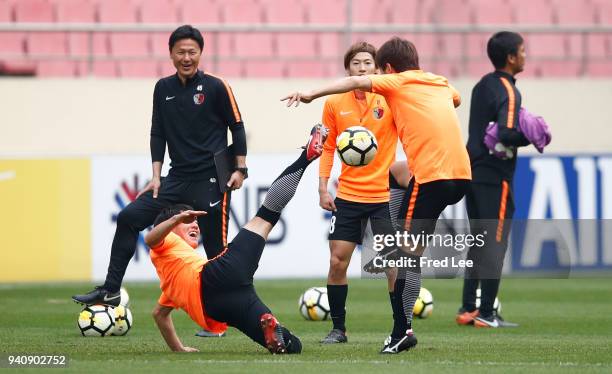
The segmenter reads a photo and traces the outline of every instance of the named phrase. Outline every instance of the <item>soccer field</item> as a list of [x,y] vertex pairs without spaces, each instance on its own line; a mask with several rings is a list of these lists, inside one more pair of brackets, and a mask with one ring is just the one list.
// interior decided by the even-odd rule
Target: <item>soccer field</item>
[[171,353],[165,345],[150,314],[159,293],[158,285],[151,283],[135,283],[126,285],[130,293],[134,322],[134,328],[124,337],[83,338],[75,324],[81,307],[70,300],[71,295],[90,286],[86,284],[1,285],[0,349],[2,353],[62,354],[70,356],[68,369],[81,372],[137,371],[160,372],[180,371],[269,373],[376,372],[480,372],[612,372],[612,278],[583,278],[566,280],[505,279],[500,293],[504,315],[521,325],[519,329],[487,330],[456,326],[453,316],[460,303],[461,280],[425,280],[424,285],[434,294],[435,306],[433,317],[416,321],[414,325],[420,343],[414,350],[393,356],[380,355],[378,351],[391,326],[388,298],[383,281],[365,280],[351,280],[347,305],[349,344],[324,346],[317,343],[329,330],[330,322],[311,322],[303,320],[297,309],[297,298],[305,288],[326,284],[323,280],[268,280],[255,282],[259,294],[280,320],[300,337],[304,345],[303,355],[273,356],[234,329],[230,329],[226,338],[206,339],[194,337],[197,327],[182,311],[173,312],[176,329],[184,344],[199,348],[199,353]]

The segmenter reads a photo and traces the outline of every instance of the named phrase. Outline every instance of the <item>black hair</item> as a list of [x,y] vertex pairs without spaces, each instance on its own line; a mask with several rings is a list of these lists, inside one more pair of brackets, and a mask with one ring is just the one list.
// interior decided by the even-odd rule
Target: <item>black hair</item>
[[377,51],[376,60],[376,64],[383,71],[387,63],[398,73],[409,70],[415,70],[419,69],[419,62],[418,53],[414,44],[408,40],[397,37],[393,37],[382,45]]
[[154,226],[156,226],[161,223],[182,212],[189,210],[193,210],[192,206],[185,204],[175,204],[170,206],[163,209],[162,210],[155,219]]
[[494,34],[489,40],[487,44],[487,53],[490,60],[496,69],[503,69],[506,65],[508,55],[517,55],[519,47],[524,41],[521,35],[517,33],[508,31],[501,31]]
[[350,62],[355,56],[357,54],[361,52],[369,53],[374,60],[376,56],[376,48],[369,43],[362,41],[354,44],[348,49],[344,56],[344,68],[349,69]]
[[183,25],[174,30],[170,36],[168,44],[169,46],[169,50],[172,51],[173,46],[180,40],[187,39],[191,39],[195,41],[199,46],[201,51],[203,51],[204,45],[204,41],[201,32],[197,29],[190,25]]

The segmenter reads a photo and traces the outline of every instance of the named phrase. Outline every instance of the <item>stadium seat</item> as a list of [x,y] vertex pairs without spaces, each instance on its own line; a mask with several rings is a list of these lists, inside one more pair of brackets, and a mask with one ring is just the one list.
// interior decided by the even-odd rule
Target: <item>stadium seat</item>
[[150,53],[150,42],[148,33],[137,33],[133,32],[129,33],[117,32],[109,33],[110,43],[110,54],[115,57],[136,56],[148,56]]
[[306,17],[304,5],[300,0],[287,0],[283,1],[273,0],[263,0],[262,3],[264,7],[264,18],[268,24],[301,24],[305,23],[305,17]]
[[183,23],[198,24],[210,24],[208,23],[216,24],[221,23],[221,19],[219,5],[213,0],[200,0],[196,1],[188,0],[182,0],[178,2],[180,13],[180,17]]
[[[157,65],[157,70],[160,78],[176,74],[176,70],[170,61],[166,61],[158,60],[156,61]],[[200,68],[204,67],[200,64]]]
[[308,23],[315,24],[346,24],[346,4],[344,0],[310,0],[305,2],[306,8],[306,16]]
[[135,61],[120,61],[118,64],[118,76],[124,78],[155,78],[159,77],[158,66],[156,62],[152,60],[139,60]]
[[438,35],[438,43],[439,51],[438,55],[448,57],[455,58],[459,58],[465,53],[465,49],[464,45],[467,45],[467,35],[463,34],[453,33],[447,33]]
[[244,64],[245,72],[245,76],[249,78],[281,78],[287,76],[285,65],[279,61],[249,61]]
[[474,18],[471,7],[467,0],[439,0],[436,7],[433,11],[432,16],[432,22],[435,23],[445,25],[460,25],[471,24]]
[[35,75],[36,71],[36,63],[29,61],[0,61],[0,75],[11,76],[31,76]]
[[407,35],[403,35],[402,37],[406,38],[414,43],[418,53],[420,57],[426,57],[426,58],[440,55],[440,35],[431,33],[417,33],[419,34]]
[[[379,48],[381,45],[392,37],[396,35],[391,33],[387,34],[388,33],[351,33],[351,44],[360,41],[365,41],[371,44],[377,48]],[[344,55],[345,50],[340,51],[340,55]],[[343,36],[339,35],[340,39]]]
[[281,33],[277,35],[277,50],[279,56],[288,57],[312,57],[318,55],[317,42],[317,35],[314,33]]
[[390,8],[390,20],[392,24],[404,24],[427,23],[431,22],[431,6],[427,1],[407,0],[392,0],[389,6]]
[[27,42],[26,49],[29,56],[64,56],[68,54],[66,33],[52,32],[37,32],[33,33],[29,33],[26,38]]
[[487,43],[490,36],[488,33],[469,33],[466,37],[466,52],[468,57],[486,57],[487,53]]
[[55,13],[52,4],[45,0],[19,0],[14,4],[15,20],[17,22],[55,22]]
[[479,59],[468,62],[467,67],[467,75],[478,79],[488,73],[492,72],[494,69],[492,65],[488,59],[484,58],[483,59]]
[[461,75],[461,65],[455,61],[441,60],[431,64],[431,69],[422,68],[423,70],[432,72],[438,75],[441,75],[449,79],[455,78]]
[[355,24],[388,24],[392,22],[392,14],[395,10],[393,8],[393,0],[352,0],[352,22]]
[[612,56],[612,45],[611,40],[609,35],[605,34],[588,34],[587,39],[588,57],[601,57]]
[[525,38],[526,53],[530,56],[537,56],[550,57],[557,56],[562,57],[567,55],[567,49],[565,36],[561,34],[531,34],[529,35],[523,35]]
[[586,72],[588,76],[595,77],[612,77],[612,64],[608,61],[592,61],[587,64]]
[[515,21],[520,24],[531,25],[540,25],[544,24],[547,25],[553,23],[553,11],[552,6],[548,0],[531,0],[527,3],[521,0],[511,0],[515,11]]
[[555,77],[566,78],[575,78],[581,76],[582,65],[580,61],[575,60],[557,61],[559,60],[549,61],[544,60],[536,63],[540,70],[540,76],[544,78],[551,78]]
[[603,25],[608,25],[612,24],[612,2],[605,0],[599,0],[595,5],[596,20]]
[[238,56],[260,57],[271,57],[275,54],[274,35],[270,33],[233,33],[235,52]]
[[148,0],[142,2],[140,5],[140,20],[144,23],[158,23],[177,24],[179,21],[179,13],[176,4],[171,1],[165,0]]
[[221,18],[225,24],[259,24],[263,22],[263,16],[264,12],[262,6],[254,0],[225,0],[221,2]]
[[68,22],[91,23],[96,22],[96,9],[94,3],[88,0],[54,0],[56,13],[58,22]]
[[93,67],[92,75],[97,77],[112,78],[117,77],[118,75],[117,65],[115,61],[94,61],[92,69]]
[[476,24],[483,25],[492,25],[499,24],[508,25],[514,23],[514,13],[512,5],[506,0],[469,0],[471,6],[472,6],[474,14],[474,20]]
[[221,60],[215,67],[207,68],[207,71],[209,71],[213,74],[220,76],[224,78],[240,78],[245,76],[245,72],[241,61]]
[[553,0],[555,18],[558,24],[563,25],[592,25],[595,21],[595,6],[590,1],[580,0]]
[[73,61],[39,61],[37,64],[36,75],[42,77],[66,77],[70,78],[78,75],[77,63]]
[[90,37],[92,38],[93,46],[92,47],[93,56],[109,56],[109,42],[107,33],[96,32],[91,35],[89,33],[81,32],[76,32],[74,33],[69,33],[67,37],[67,44],[68,54],[72,56],[89,56],[90,52],[89,46]]
[[128,0],[106,0],[98,2],[98,17],[100,23],[138,23],[138,10],[135,4]]
[[0,22],[14,22],[13,4],[8,2],[9,1],[0,1]]
[[25,47],[25,34],[21,33],[9,32],[0,32],[0,51],[3,56],[23,56],[26,50]]
[[318,35],[319,55],[326,57],[333,57],[337,58],[344,55],[344,53],[341,35],[337,33],[320,33]]
[[330,76],[330,69],[336,70],[327,63],[319,61],[292,61],[287,64],[287,71],[288,77],[295,78],[319,78],[326,77]]

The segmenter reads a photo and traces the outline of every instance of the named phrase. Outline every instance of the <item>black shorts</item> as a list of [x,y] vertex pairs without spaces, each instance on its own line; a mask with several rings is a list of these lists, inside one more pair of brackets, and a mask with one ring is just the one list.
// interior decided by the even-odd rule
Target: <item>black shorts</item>
[[388,202],[380,203],[365,203],[348,201],[337,197],[334,201],[337,209],[331,216],[328,240],[342,240],[362,244],[364,233],[368,220],[370,220],[372,225],[372,229],[374,233],[392,233],[393,229],[390,218]]
[[426,234],[431,234],[434,232],[438,218],[447,206],[455,204],[461,200],[467,192],[470,185],[470,180],[439,180],[421,184],[417,183],[414,177],[410,181],[407,192],[404,196],[399,212],[398,219],[398,223],[406,230],[412,233],[418,234],[422,232]]

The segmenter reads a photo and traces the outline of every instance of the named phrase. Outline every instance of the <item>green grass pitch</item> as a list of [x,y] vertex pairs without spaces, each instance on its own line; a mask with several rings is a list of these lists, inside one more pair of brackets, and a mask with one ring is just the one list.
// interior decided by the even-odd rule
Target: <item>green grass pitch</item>
[[460,303],[461,280],[425,280],[424,285],[434,294],[435,306],[433,316],[428,319],[415,321],[414,327],[420,343],[414,350],[393,356],[381,355],[377,352],[392,327],[385,281],[379,280],[350,280],[347,308],[348,345],[324,346],[317,343],[329,330],[331,322],[311,322],[303,320],[297,309],[297,300],[301,292],[310,286],[324,286],[325,280],[268,280],[255,282],[258,293],[283,323],[301,337],[304,346],[303,355],[273,356],[234,329],[230,329],[227,337],[219,339],[206,339],[194,337],[197,327],[182,311],[173,312],[175,325],[184,344],[200,348],[200,353],[170,353],[155,326],[150,314],[159,293],[158,285],[151,283],[126,284],[131,297],[131,306],[134,316],[134,328],[124,337],[85,338],[81,336],[75,323],[81,307],[70,300],[70,295],[90,289],[91,284],[0,285],[0,353],[67,354],[70,358],[68,370],[82,372],[194,372],[307,373],[365,372],[369,373],[468,372],[473,373],[612,372],[612,278],[575,278],[563,280],[539,279],[504,279],[500,293],[504,316],[521,324],[519,329],[487,330],[456,326],[453,317]]

